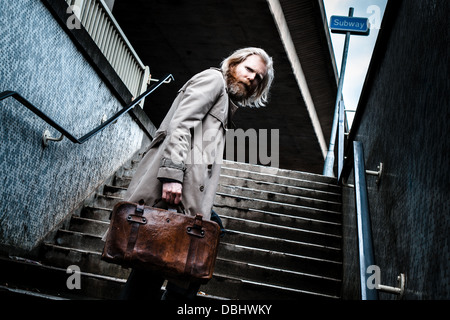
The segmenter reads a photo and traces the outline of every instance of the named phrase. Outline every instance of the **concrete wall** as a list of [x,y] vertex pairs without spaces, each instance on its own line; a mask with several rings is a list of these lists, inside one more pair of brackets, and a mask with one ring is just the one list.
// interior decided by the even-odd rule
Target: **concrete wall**
[[[418,0],[403,1],[390,1],[369,78],[358,108],[356,123],[350,138],[362,142],[364,146],[366,169],[375,170],[381,161],[385,165],[381,183],[377,186],[375,177],[367,176],[369,202],[376,264],[381,268],[381,284],[395,286],[399,272],[406,273],[407,281],[404,299],[450,299],[450,256],[449,239],[450,223],[449,124],[448,92],[449,88],[448,67],[448,5],[446,1]],[[344,276],[343,297],[347,299],[360,299],[356,222],[354,207],[354,189],[344,187]],[[393,295],[380,293],[380,299],[396,299]],[[351,173],[349,183],[353,182]]]
[[[9,250],[32,250],[42,238],[69,214],[104,181],[139,149],[144,137],[143,132],[129,114],[125,115],[114,124],[82,145],[74,144],[67,139],[57,143],[53,142],[46,148],[42,147],[41,140],[44,130],[49,129],[53,136],[59,137],[59,133],[15,100],[9,98],[0,102],[0,177],[1,181],[0,196],[0,246]],[[0,91],[12,90],[18,92],[78,138],[100,124],[105,114],[108,118],[123,107],[118,99],[88,61],[42,2],[34,0],[0,1],[0,38],[1,44]]]

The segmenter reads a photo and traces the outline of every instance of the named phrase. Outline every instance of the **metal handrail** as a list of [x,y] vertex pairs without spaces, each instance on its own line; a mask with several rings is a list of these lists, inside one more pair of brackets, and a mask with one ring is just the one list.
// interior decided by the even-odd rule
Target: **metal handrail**
[[360,277],[361,296],[362,300],[378,300],[378,293],[376,288],[370,289],[367,284],[368,279],[369,277],[367,272],[369,266],[374,266],[375,262],[373,249],[371,225],[370,221],[368,200],[366,178],[366,172],[364,162],[364,153],[362,143],[358,141],[353,141],[354,161],[355,194],[358,240],[359,253]]
[[40,110],[30,102],[18,93],[14,91],[5,91],[0,93],[0,101],[9,97],[13,98],[29,109],[62,134],[61,138],[57,139],[47,137],[47,140],[58,141],[62,140],[62,136],[66,136],[72,143],[82,144],[95,135],[100,132],[118,119],[123,115],[129,112],[133,108],[142,100],[154,91],[160,86],[168,80],[174,80],[173,74],[167,74],[158,82],[152,85],[143,93],[109,119],[105,121],[100,125],[81,137],[77,138],[65,129],[50,117]]

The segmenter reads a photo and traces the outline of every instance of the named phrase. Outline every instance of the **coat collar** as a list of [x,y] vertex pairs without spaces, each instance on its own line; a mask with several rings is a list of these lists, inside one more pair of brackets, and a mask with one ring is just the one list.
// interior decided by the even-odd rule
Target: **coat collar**
[[[237,104],[229,97],[229,102],[228,117],[227,122],[230,123],[235,113],[239,108],[239,105]],[[215,70],[222,74],[224,82],[225,92],[229,93],[228,92],[225,78],[224,76],[221,69],[214,67],[209,68]],[[227,124],[224,125],[227,126]]]
[[240,107],[236,104],[230,99],[229,100],[229,116],[230,120],[232,119],[235,113],[239,108]]

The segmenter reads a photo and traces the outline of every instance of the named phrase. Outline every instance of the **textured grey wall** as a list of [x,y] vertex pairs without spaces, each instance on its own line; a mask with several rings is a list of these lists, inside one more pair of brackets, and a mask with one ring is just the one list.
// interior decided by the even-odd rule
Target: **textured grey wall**
[[[381,268],[381,284],[396,285],[396,278],[401,271],[408,277],[404,299],[450,299],[450,251],[449,244],[450,224],[449,125],[448,86],[448,1],[417,0],[401,2],[384,32],[385,45],[378,50],[368,89],[360,104],[364,111],[354,139],[364,143],[366,169],[375,170],[381,161],[384,165],[384,173],[379,187],[375,183],[376,177],[367,176],[369,202],[376,264]],[[354,209],[354,189],[344,188],[344,298],[359,299],[358,250],[356,236],[356,221]],[[381,293],[380,299],[395,299],[395,296]]]
[[[54,137],[60,134],[15,100],[9,98],[0,102],[0,177],[1,181],[0,198],[0,245],[5,248],[16,247],[27,250],[32,249],[47,233],[73,210],[99,185],[113,173],[140,148],[143,134],[136,123],[127,115],[82,145],[75,145],[67,139],[57,143],[51,142],[45,150],[41,145],[42,132],[48,128]],[[98,125],[104,115],[109,117],[123,107],[42,3],[35,0],[19,0],[15,1],[0,1],[0,40],[1,44],[0,91],[11,90],[18,92],[78,138]]]

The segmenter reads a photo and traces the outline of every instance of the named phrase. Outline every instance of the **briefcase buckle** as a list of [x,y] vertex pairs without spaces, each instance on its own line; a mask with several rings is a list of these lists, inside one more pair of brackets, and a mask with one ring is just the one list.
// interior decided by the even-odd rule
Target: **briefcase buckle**
[[205,232],[202,228],[202,215],[198,214],[196,214],[193,226],[191,227],[187,227],[187,234],[202,238],[205,237]]
[[131,214],[127,216],[127,221],[129,221],[131,223],[145,224],[147,223],[147,219],[145,217],[138,215],[131,215]]

